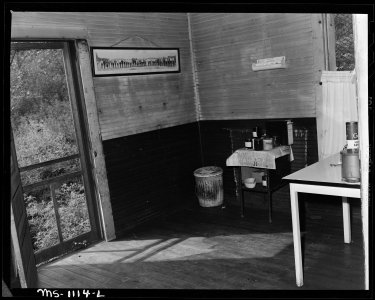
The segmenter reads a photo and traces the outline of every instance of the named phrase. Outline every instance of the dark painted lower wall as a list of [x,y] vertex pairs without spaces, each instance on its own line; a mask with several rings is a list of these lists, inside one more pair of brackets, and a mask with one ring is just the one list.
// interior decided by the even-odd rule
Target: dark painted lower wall
[[194,178],[193,173],[195,169],[201,166],[198,123],[193,123],[114,139],[103,142],[107,172],[112,208],[115,226],[116,236],[120,236],[129,229],[154,218],[171,212],[187,204],[194,199]]
[[[266,120],[224,120],[222,121],[202,121],[110,140],[103,142],[112,207],[116,233],[118,237],[130,229],[155,218],[175,211],[187,205],[199,203],[195,194],[194,170],[202,166],[216,165],[223,168],[223,178],[225,201],[227,205],[239,205],[236,196],[236,186],[233,167],[225,167],[226,159],[237,149],[243,147],[246,136],[246,132],[257,126],[264,129]],[[294,142],[292,146],[294,157],[291,167],[292,172],[318,161],[316,125],[315,117],[314,118],[292,119],[294,127]],[[341,214],[341,201],[336,197],[323,197],[318,195],[300,194],[300,199],[305,200],[300,207],[309,211],[309,216],[318,219],[320,215]],[[273,193],[273,213],[281,212],[290,214],[290,197],[288,184],[277,191]],[[254,208],[268,210],[268,203],[261,194],[253,193],[245,193],[246,206],[250,209]],[[353,201],[355,215],[360,218],[360,207],[358,201]]]

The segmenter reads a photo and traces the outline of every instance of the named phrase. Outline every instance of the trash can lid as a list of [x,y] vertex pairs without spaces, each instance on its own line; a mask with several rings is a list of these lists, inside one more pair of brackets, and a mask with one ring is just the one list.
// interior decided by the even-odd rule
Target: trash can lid
[[197,177],[208,177],[222,174],[223,171],[222,168],[215,166],[206,166],[208,167],[203,167],[198,169],[194,171],[194,175]]

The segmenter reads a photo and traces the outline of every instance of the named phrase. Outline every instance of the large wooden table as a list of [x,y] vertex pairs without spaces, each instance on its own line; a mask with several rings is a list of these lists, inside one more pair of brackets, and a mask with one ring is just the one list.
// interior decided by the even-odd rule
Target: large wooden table
[[282,178],[289,182],[290,188],[291,207],[293,231],[294,253],[295,259],[296,281],[297,286],[303,286],[303,273],[301,245],[299,211],[298,198],[298,192],[338,196],[342,197],[343,220],[344,234],[344,243],[351,243],[350,206],[347,198],[360,198],[360,183],[347,183],[342,181],[341,174],[340,154],[338,153],[327,158]]

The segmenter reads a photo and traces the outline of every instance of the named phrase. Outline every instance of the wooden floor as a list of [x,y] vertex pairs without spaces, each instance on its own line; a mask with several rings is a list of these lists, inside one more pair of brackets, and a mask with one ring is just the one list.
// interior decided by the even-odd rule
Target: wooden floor
[[292,229],[290,215],[274,214],[273,223],[268,223],[267,211],[248,210],[244,219],[239,218],[239,207],[222,208],[201,208],[189,209],[135,230],[122,239],[110,242],[102,242],[46,265],[39,267],[39,287],[52,288],[127,289],[184,289],[239,290],[364,290],[364,274],[361,229],[361,223],[358,218],[352,220],[352,244],[344,244],[343,239],[342,219],[338,216],[323,216],[312,218],[306,217],[303,235],[304,255],[304,286],[298,289],[295,284],[295,277]]

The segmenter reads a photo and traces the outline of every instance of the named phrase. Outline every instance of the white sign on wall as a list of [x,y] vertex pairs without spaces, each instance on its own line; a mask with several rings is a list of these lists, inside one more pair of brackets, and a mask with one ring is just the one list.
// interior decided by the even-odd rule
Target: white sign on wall
[[272,69],[286,68],[286,60],[285,56],[281,56],[279,57],[268,58],[262,59],[258,59],[257,62],[252,64],[252,70],[255,71],[263,70]]

